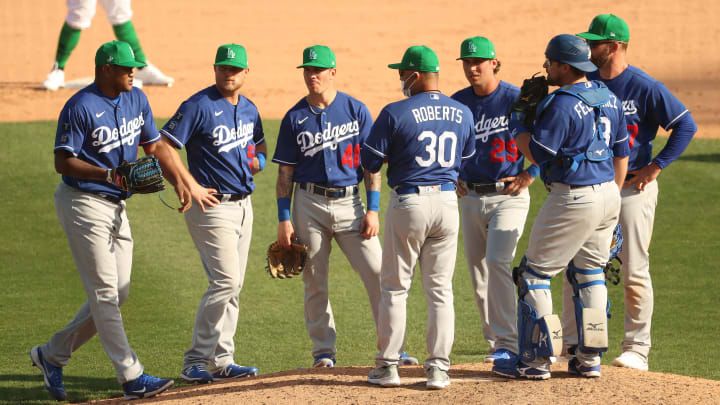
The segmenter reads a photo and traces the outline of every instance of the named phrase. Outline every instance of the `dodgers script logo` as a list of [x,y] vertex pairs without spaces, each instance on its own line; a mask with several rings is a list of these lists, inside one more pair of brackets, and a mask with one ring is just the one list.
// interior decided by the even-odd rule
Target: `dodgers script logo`
[[319,151],[329,147],[333,150],[337,149],[338,143],[359,135],[359,124],[357,120],[349,122],[339,125],[332,126],[328,121],[326,128],[321,132],[313,133],[309,131],[303,131],[297,135],[297,142],[300,147],[301,152],[306,156],[312,157]]
[[243,125],[242,120],[239,119],[237,133],[235,128],[231,129],[224,125],[218,125],[213,129],[212,136],[214,138],[213,145],[219,147],[218,152],[227,152],[239,146],[244,149],[252,138],[254,130],[254,121]]
[[625,100],[622,102],[623,106],[624,115],[632,115],[637,114],[637,109],[635,100]]
[[484,112],[477,120],[475,124],[475,140],[480,139],[483,143],[487,142],[488,138],[490,135],[504,131],[508,129],[508,119],[506,116],[490,117],[486,119]]
[[135,144],[135,140],[141,133],[141,129],[144,124],[143,114],[141,112],[140,115],[128,121],[123,116],[121,125],[117,128],[110,129],[106,126],[99,127],[93,130],[91,137],[94,141],[90,144],[95,147],[101,146],[98,153],[107,153],[114,149],[118,148],[121,144],[120,138],[122,140],[122,144],[131,145]]

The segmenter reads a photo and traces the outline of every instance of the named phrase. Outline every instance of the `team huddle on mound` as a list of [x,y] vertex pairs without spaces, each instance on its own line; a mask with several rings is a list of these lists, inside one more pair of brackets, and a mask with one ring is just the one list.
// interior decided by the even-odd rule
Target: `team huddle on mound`
[[[545,77],[533,77],[518,88],[496,77],[501,67],[491,40],[473,36],[461,42],[459,59],[470,86],[449,97],[439,91],[439,59],[428,46],[409,46],[399,63],[387,65],[398,72],[405,99],[386,105],[374,121],[364,103],[335,89],[336,57],[329,47],[315,44],[303,50],[303,76],[308,92],[282,119],[272,162],[279,164],[276,186],[278,220],[277,241],[267,250],[278,257],[301,253],[302,259],[272,259],[267,265],[274,277],[303,276],[306,329],[313,344],[312,367],[334,367],[337,361],[336,330],[328,292],[329,257],[333,237],[365,285],[376,327],[378,352],[367,382],[386,387],[401,385],[398,366],[420,363],[405,351],[406,304],[417,263],[427,303],[427,388],[436,390],[449,386],[450,355],[454,338],[453,278],[460,225],[463,229],[465,253],[490,352],[486,359],[495,374],[511,378],[549,379],[552,359],[566,359],[570,373],[585,377],[600,377],[601,356],[608,348],[608,301],[604,270],[611,258],[614,231],[623,228],[624,249],[619,253],[626,300],[624,351],[612,364],[647,371],[653,299],[648,254],[658,190],[656,177],[683,152],[697,129],[689,111],[660,83],[625,61],[629,32],[625,22],[612,14],[595,16],[587,32],[553,36],[545,51]],[[127,181],[117,181],[117,168],[137,159],[137,144],[154,157],[179,198],[191,238],[199,252],[209,285],[198,306],[192,339],[180,375],[184,381],[202,383],[256,375],[258,368],[236,365],[234,340],[253,224],[253,177],[266,167],[267,145],[257,107],[239,92],[249,73],[246,49],[239,44],[220,45],[214,63],[215,84],[189,97],[160,131],[156,127],[144,92],[132,86],[136,67],[142,66],[127,43],[113,40],[97,50],[95,82],[69,99],[60,116],[55,145],[55,167],[64,176],[55,194],[56,208],[89,299],[72,321],[45,344],[31,349],[32,363],[43,371],[46,387],[57,400],[67,398],[61,375],[73,352],[97,333],[128,399],[151,397],[171,387],[174,381],[147,375],[127,341],[119,308],[129,291],[132,245],[125,201],[132,193]],[[532,226],[529,245],[518,267],[510,268],[530,209],[529,187],[539,175],[549,193]],[[141,126],[110,143],[99,145],[91,134],[102,125],[111,129],[138,116],[145,117]],[[386,164],[391,196],[385,213],[383,246],[378,238],[382,166]],[[550,278],[564,271],[562,319],[552,313]],[[652,142],[659,126],[672,132],[665,148],[653,159]],[[187,169],[176,150],[187,148]],[[359,182],[365,184],[366,204],[361,199]],[[548,95],[548,85],[560,87]]]

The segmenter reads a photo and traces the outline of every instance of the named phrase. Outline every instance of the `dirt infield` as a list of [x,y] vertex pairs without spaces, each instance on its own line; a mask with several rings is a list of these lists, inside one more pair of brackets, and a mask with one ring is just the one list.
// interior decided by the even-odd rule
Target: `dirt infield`
[[[457,58],[461,40],[472,35],[483,35],[492,39],[503,65],[500,78],[515,84],[542,68],[544,47],[554,34],[584,32],[594,14],[612,12],[628,21],[631,33],[629,61],[665,83],[689,108],[700,127],[698,136],[720,138],[720,53],[718,49],[720,3],[699,0],[636,2],[558,1],[541,3],[524,1],[477,2],[471,1],[356,1],[342,0],[311,5],[285,0],[266,2],[168,0],[134,1],[134,22],[143,48],[152,62],[177,80],[173,88],[145,87],[156,117],[169,117],[184,99],[213,81],[211,66],[217,46],[229,42],[242,43],[248,50],[251,71],[244,93],[256,103],[263,118],[279,118],[306,92],[299,69],[302,48],[312,44],[326,44],[336,51],[338,62],[337,87],[364,101],[375,117],[384,105],[401,97],[397,72],[386,68],[387,64],[399,61],[407,45],[426,44],[439,54],[441,66],[441,89],[448,94],[467,85]],[[64,1],[30,1],[0,0],[0,32],[3,76],[0,80],[0,121],[24,121],[56,118],[64,103],[75,90],[63,89],[54,93],[41,90],[40,86],[51,66],[65,10]],[[66,66],[67,80],[91,76],[94,53],[100,43],[115,38],[100,6],[91,27],[83,32],[80,42]]]
[[[547,381],[513,381],[493,376],[487,364],[455,364],[450,372],[451,385],[442,391],[430,391],[425,388],[425,374],[420,366],[400,368],[402,386],[397,388],[381,388],[365,383],[370,367],[347,367],[331,369],[309,369],[288,371],[225,383],[184,387],[166,392],[155,398],[131,403],[188,404],[300,404],[308,403],[329,404],[422,404],[426,403],[443,404],[447,403],[528,404],[557,403],[608,404],[701,404],[716,403],[720,390],[720,382],[651,372],[644,372],[602,366],[603,377],[598,379],[587,379],[575,377],[567,373],[565,362],[553,365],[553,378]],[[125,402],[120,400],[105,400],[93,404],[115,404]]]

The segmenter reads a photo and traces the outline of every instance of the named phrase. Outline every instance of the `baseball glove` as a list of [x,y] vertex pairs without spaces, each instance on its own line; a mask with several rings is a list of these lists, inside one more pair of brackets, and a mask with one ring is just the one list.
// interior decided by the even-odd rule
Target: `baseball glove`
[[520,122],[526,127],[530,127],[535,120],[537,107],[541,100],[548,95],[548,84],[545,77],[537,73],[528,79],[525,79],[521,88],[519,98],[516,102],[511,105],[509,114],[511,120],[516,120]]
[[623,264],[618,256],[622,249],[623,241],[622,228],[620,224],[618,223],[613,233],[610,251],[610,256],[604,270],[606,280],[614,285],[620,284],[620,266],[616,267],[613,262],[614,259]]
[[133,193],[142,194],[154,193],[165,189],[162,176],[162,171],[158,161],[153,155],[149,155],[132,162],[123,161],[115,170],[114,175],[114,183],[123,190]]
[[266,269],[272,278],[281,278],[279,279],[291,278],[302,273],[307,259],[307,253],[308,247],[300,242],[299,240],[291,241],[291,245],[289,249],[282,247],[277,241],[272,243],[269,247],[267,253],[267,262]]

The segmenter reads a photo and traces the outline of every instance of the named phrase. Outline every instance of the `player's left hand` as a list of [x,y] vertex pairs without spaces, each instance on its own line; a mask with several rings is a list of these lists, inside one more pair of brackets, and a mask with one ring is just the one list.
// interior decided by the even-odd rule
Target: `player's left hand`
[[367,239],[378,235],[379,231],[379,215],[377,211],[372,210],[368,210],[364,216],[362,221],[361,228],[361,236]]
[[468,194],[468,190],[465,182],[459,178],[458,179],[456,185],[456,194],[457,194],[459,198],[464,196]]
[[260,167],[260,163],[258,158],[257,157],[253,157],[252,159],[251,166],[251,174],[254,175],[261,171]]
[[627,174],[634,174],[634,177],[624,183],[623,188],[631,187],[633,186],[640,191],[644,191],[647,185],[658,177],[662,169],[654,162],[652,162],[646,166],[636,170],[631,171]]
[[506,177],[499,180],[505,182],[510,182],[510,184],[505,187],[502,194],[516,196],[520,194],[523,190],[527,188],[532,184],[535,179],[525,170],[516,176]]

